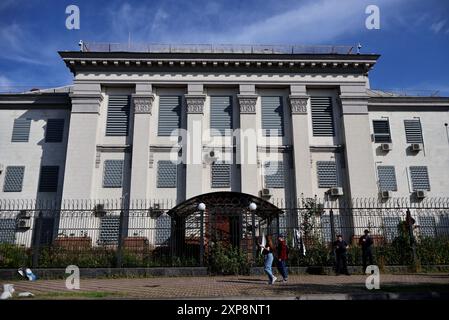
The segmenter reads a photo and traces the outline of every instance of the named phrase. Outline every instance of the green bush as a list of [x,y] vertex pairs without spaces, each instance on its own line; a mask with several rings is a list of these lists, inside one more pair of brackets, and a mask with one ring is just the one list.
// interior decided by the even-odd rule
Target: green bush
[[31,250],[11,244],[0,243],[0,268],[18,268],[24,266],[31,266]]
[[113,250],[99,247],[77,250],[53,247],[41,248],[38,263],[39,268],[64,268],[71,264],[83,268],[113,267],[115,264],[115,251]]
[[248,258],[244,251],[239,248],[233,247],[229,245],[227,246],[220,242],[218,242],[212,247],[209,259],[209,268],[212,274],[217,274],[228,275],[249,274],[249,263]]

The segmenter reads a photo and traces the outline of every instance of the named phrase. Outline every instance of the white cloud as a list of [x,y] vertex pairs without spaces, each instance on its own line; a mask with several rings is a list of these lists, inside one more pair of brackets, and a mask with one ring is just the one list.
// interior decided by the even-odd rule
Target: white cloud
[[447,21],[448,20],[442,20],[438,22],[432,24],[430,28],[433,32],[437,34],[442,30],[445,25]]

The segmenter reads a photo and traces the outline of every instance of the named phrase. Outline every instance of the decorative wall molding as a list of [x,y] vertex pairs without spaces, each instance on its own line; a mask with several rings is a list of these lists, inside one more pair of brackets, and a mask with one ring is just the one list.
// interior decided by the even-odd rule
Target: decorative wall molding
[[292,151],[294,146],[290,145],[271,146],[259,146],[261,145],[257,146],[257,152],[264,152],[266,153],[270,152],[283,153],[288,153]]
[[304,96],[290,96],[289,99],[292,114],[302,114],[307,113],[307,106],[309,98],[310,97]]
[[124,152],[128,153],[132,151],[132,146],[130,145],[97,145],[96,148],[97,152],[104,153],[124,153]]
[[203,114],[204,104],[206,96],[204,95],[191,95],[187,94],[185,96],[187,108],[187,113],[196,114]]
[[154,99],[154,95],[134,95],[132,96],[134,107],[134,113],[152,114],[152,107]]
[[256,112],[256,105],[258,96],[256,95],[238,95],[238,99],[240,107],[240,113],[243,114],[255,114]]

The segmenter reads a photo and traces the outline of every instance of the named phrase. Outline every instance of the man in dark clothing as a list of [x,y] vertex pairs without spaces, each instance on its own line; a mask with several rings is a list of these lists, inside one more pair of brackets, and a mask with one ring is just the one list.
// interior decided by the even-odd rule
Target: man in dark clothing
[[336,263],[336,274],[339,275],[343,273],[347,275],[350,275],[347,268],[347,251],[348,245],[343,239],[341,235],[337,235],[337,240],[333,243],[334,251],[335,249]]
[[362,254],[363,272],[365,273],[367,266],[367,262],[369,259],[369,265],[373,265],[373,260],[372,249],[373,241],[369,234],[369,230],[365,229],[367,230],[364,230],[364,235],[360,237],[359,242],[360,247],[361,246],[362,250]]
[[278,266],[278,270],[282,276],[284,282],[287,282],[288,278],[288,273],[286,264],[288,257],[288,248],[283,234],[279,234],[278,238],[277,253],[277,257],[278,261],[277,266]]

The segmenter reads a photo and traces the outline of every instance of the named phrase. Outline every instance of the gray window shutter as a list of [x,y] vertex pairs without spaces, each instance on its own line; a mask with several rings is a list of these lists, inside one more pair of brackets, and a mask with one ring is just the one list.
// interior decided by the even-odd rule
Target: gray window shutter
[[229,188],[231,185],[231,165],[229,164],[219,163],[215,163],[211,165],[212,179],[212,188]]
[[29,136],[31,123],[31,119],[15,119],[14,122],[12,135],[11,142],[28,142],[29,140]]
[[38,191],[41,192],[56,192],[57,190],[58,184],[59,166],[42,166],[40,171],[39,186]]
[[224,134],[232,129],[232,100],[230,96],[211,96],[210,109],[210,125],[211,129],[214,129],[219,131],[221,135],[226,135]]
[[336,163],[335,161],[318,161],[317,164],[318,188],[326,188],[335,187],[339,185]]
[[106,136],[128,136],[129,124],[130,100],[130,96],[126,95],[110,95],[108,101],[107,121],[106,128]]
[[407,143],[423,143],[422,130],[420,120],[404,120],[404,124],[406,135],[406,139]]
[[398,229],[398,227],[401,222],[401,218],[399,217],[382,217],[383,230],[385,239],[389,242],[393,241],[399,234]]
[[335,132],[333,114],[332,97],[311,97],[312,128],[313,132],[313,136],[334,136]]
[[428,173],[428,170],[426,166],[411,166],[410,169],[410,176],[411,178],[413,191],[420,190],[425,190],[430,191],[430,185]]
[[16,219],[8,218],[0,218],[0,244],[5,243],[10,244],[14,244],[15,242],[16,223]]
[[23,182],[25,167],[23,166],[7,166],[5,174],[4,187],[3,191],[6,192],[21,192],[22,190]]
[[105,160],[104,162],[104,166],[103,187],[106,188],[122,188],[123,174],[124,160]]
[[397,184],[396,179],[395,170],[394,166],[378,166],[377,169],[378,173],[379,185],[380,191],[397,191]]
[[181,96],[160,96],[159,101],[159,108],[158,131],[158,136],[170,136],[175,129],[179,129],[181,124]]
[[265,187],[268,188],[284,188],[285,186],[284,168],[283,163],[284,162],[265,162],[264,166],[265,174],[264,172],[265,180]]
[[64,124],[64,119],[48,119],[46,127],[45,138],[45,142],[62,142],[63,140]]
[[419,227],[420,235],[424,237],[435,237],[436,233],[436,224],[435,217],[433,216],[419,216]]
[[120,220],[120,216],[116,215],[117,216],[108,215],[110,216],[105,216],[101,217],[100,224],[99,240],[99,244],[106,245],[110,245],[117,244],[119,238]]
[[157,187],[160,188],[176,188],[177,184],[177,164],[169,160],[160,160],[162,161],[158,161],[157,176]]
[[374,141],[374,142],[379,143],[390,143],[391,141],[391,136],[390,131],[389,120],[373,120]]
[[266,136],[284,136],[284,114],[283,110],[282,97],[278,96],[261,96],[262,114],[262,128]]
[[166,243],[170,240],[171,232],[171,218],[168,214],[164,213],[158,217],[155,224],[156,225],[155,244],[155,245],[159,245],[168,244]]

